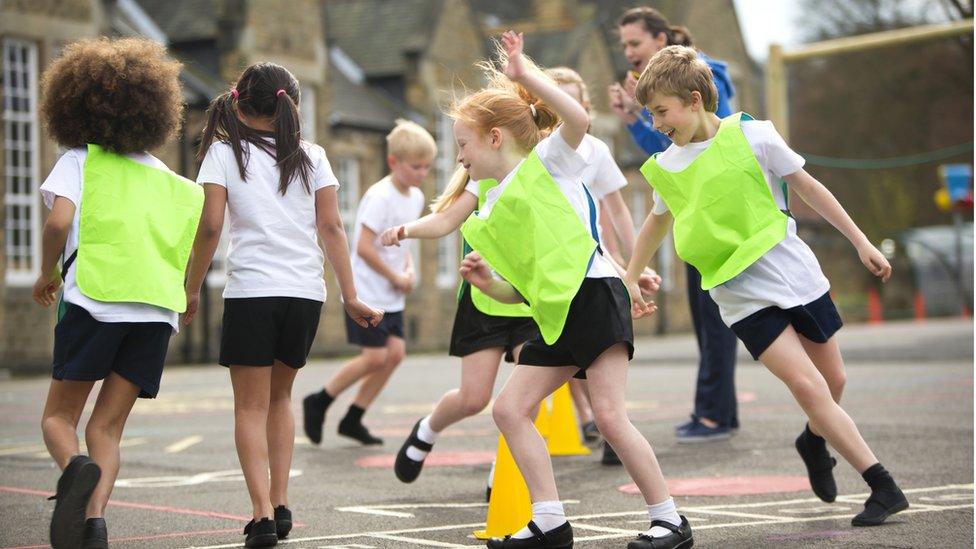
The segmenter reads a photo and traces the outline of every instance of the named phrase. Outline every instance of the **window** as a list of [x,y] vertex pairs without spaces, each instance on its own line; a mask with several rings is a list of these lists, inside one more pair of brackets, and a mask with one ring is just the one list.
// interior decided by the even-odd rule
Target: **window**
[[338,205],[341,217],[347,234],[347,238],[351,239],[353,232],[356,214],[360,198],[360,162],[358,157],[352,156],[342,156],[338,158],[336,175],[340,184],[338,192]]
[[[453,133],[453,122],[451,118],[438,112],[435,119],[438,150],[438,156],[436,160],[436,193],[440,194],[446,187],[457,166]],[[451,288],[457,283],[457,271],[458,259],[460,254],[458,233],[455,231],[437,240],[436,266],[437,265],[435,281],[438,288]]]
[[40,218],[38,192],[40,181],[38,161],[39,144],[37,102],[37,47],[34,43],[6,38],[3,42],[3,98],[5,199],[7,282],[13,285],[28,285],[32,283],[39,269]]
[[301,99],[299,107],[299,112],[301,127],[302,139],[311,143],[315,143],[316,137],[316,97],[315,88],[304,85],[300,87]]

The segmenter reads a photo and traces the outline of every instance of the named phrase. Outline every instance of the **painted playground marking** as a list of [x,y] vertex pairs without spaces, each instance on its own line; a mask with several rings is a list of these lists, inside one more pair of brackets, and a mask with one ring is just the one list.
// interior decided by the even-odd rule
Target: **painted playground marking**
[[[775,524],[782,525],[828,520],[850,519],[853,512],[853,505],[826,506],[817,498],[806,498],[745,503],[693,506],[682,506],[681,510],[695,525],[695,530],[728,529]],[[475,544],[468,536],[473,529],[484,527],[484,522],[392,530],[362,532],[281,540],[278,544],[301,544],[318,549],[333,549],[352,548],[371,549],[378,546],[369,543],[396,541],[399,546],[454,547],[483,547],[482,543]],[[973,484],[951,484],[940,486],[903,490],[910,497],[912,507],[898,515],[973,509]],[[628,524],[632,517],[645,517],[637,522],[646,523],[646,510],[569,516],[574,529],[585,535],[577,536],[575,541],[580,542],[627,538],[635,536],[640,527],[617,528],[613,524]],[[405,518],[413,515],[397,510],[414,509],[477,509],[485,507],[484,503],[427,503],[423,504],[395,504],[336,508],[341,511]],[[848,530],[826,530],[819,532],[788,535],[789,539],[822,539],[846,535]],[[421,537],[424,533],[445,532],[457,529],[465,541],[455,543]],[[868,493],[839,496],[838,502],[861,505]],[[192,547],[187,549],[219,549],[240,547],[240,542],[230,544]],[[326,542],[322,545],[313,545],[312,542]],[[597,521],[605,524],[591,524]],[[717,522],[721,518],[727,522]]]

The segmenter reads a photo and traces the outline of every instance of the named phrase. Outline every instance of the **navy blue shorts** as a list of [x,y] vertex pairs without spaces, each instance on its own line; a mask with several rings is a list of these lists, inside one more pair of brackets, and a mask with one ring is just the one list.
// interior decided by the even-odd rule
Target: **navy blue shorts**
[[223,315],[219,362],[223,366],[237,365],[242,366],[272,366],[275,360],[297,370],[305,365],[318,328],[322,302],[308,299],[291,297],[256,297],[252,298],[225,298]]
[[788,326],[792,325],[797,333],[816,343],[825,343],[844,325],[830,295],[826,292],[823,296],[807,304],[787,309],[776,307],[769,307],[756,312],[733,324],[731,328],[747,349],[755,360],[779,337]]
[[386,346],[388,337],[393,336],[404,339],[404,328],[403,311],[386,312],[377,326],[361,327],[349,316],[344,314],[348,343],[363,347],[377,348]]
[[84,308],[67,302],[66,312],[55,327],[52,377],[57,380],[92,381],[105,379],[110,372],[114,372],[140,388],[139,398],[155,398],[158,392],[169,341],[173,330],[170,324],[163,322],[102,322],[95,319]]

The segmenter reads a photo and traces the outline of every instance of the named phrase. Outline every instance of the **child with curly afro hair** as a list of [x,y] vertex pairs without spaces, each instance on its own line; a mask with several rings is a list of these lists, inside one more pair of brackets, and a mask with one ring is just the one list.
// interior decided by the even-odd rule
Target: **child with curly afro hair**
[[[203,203],[201,188],[170,171],[162,162],[145,151],[160,147],[176,135],[182,116],[181,64],[169,58],[162,46],[144,39],[90,39],[70,44],[43,74],[41,111],[51,137],[66,149],[39,190],[51,211],[43,229],[42,268],[33,288],[33,299],[45,308],[55,303],[57,289],[64,283],[54,341],[52,380],[42,419],[43,438],[51,456],[63,471],[57,485],[50,532],[52,547],[107,547],[107,531],[103,514],[120,467],[119,444],[126,419],[136,399],[156,397],[169,340],[178,325],[178,313],[185,310],[184,274]],[[103,381],[85,432],[88,455],[80,454],[76,428],[91,390],[98,379]]]

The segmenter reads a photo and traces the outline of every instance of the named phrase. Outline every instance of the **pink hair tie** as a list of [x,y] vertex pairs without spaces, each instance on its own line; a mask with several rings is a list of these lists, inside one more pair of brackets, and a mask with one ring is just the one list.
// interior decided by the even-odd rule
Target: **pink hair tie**
[[276,93],[276,96],[280,97],[281,95],[286,93],[284,88],[281,89],[278,89]]
[[231,88],[230,93],[235,100],[239,98],[239,93],[237,89],[235,88]]

